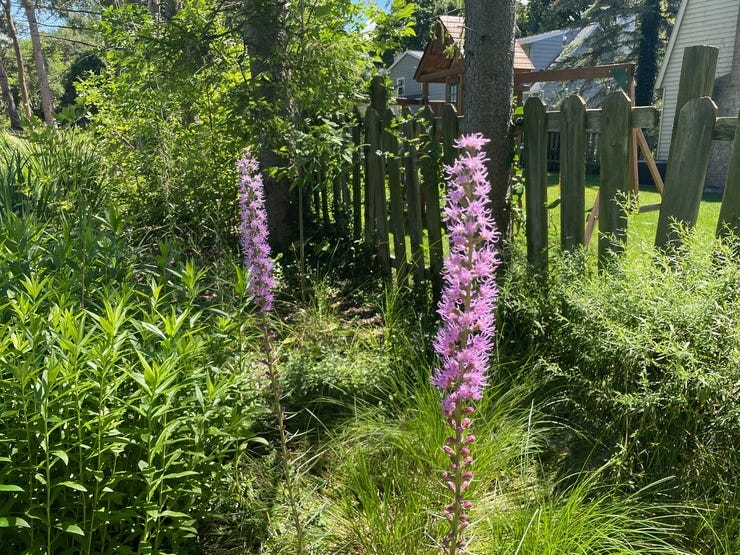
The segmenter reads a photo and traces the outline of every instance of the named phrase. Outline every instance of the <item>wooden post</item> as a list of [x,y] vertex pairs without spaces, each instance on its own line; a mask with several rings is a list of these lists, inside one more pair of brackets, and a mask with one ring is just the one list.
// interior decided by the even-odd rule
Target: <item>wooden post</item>
[[677,130],[679,115],[685,104],[692,99],[706,96],[710,98],[714,87],[719,48],[712,46],[692,46],[684,49],[679,84],[678,93],[669,151],[669,162],[672,156],[672,146]]
[[[390,226],[393,237],[396,270],[398,282],[405,282],[407,275],[407,261],[404,222],[404,213],[401,186],[401,165],[396,130],[386,126],[383,132],[384,143],[388,157],[387,164],[388,185],[390,197]],[[395,116],[389,108],[386,112],[385,122],[392,122]]]
[[717,237],[725,237],[734,232],[736,237],[740,238],[740,134],[736,130],[734,138],[727,179],[725,186],[717,227]]
[[351,129],[353,146],[352,155],[352,229],[354,241],[359,241],[362,234],[362,171],[361,148],[362,128],[361,123],[362,119],[359,112],[359,108],[355,107],[353,121],[353,125]]
[[423,194],[425,201],[426,228],[429,245],[429,253],[433,298],[436,304],[440,297],[442,285],[443,248],[441,230],[440,186],[442,179],[439,167],[441,149],[437,135],[437,123],[429,106],[426,106],[418,115],[417,127],[424,153],[419,160],[423,183]]
[[571,250],[584,243],[585,185],[585,126],[586,110],[584,101],[578,95],[572,95],[561,104],[561,111],[560,179],[561,199],[561,245],[564,250]]
[[420,189],[418,179],[416,149],[413,143],[415,136],[415,125],[409,111],[405,107],[403,114],[405,120],[403,126],[405,161],[405,179],[408,208],[408,219],[411,250],[412,269],[414,274],[416,287],[421,285],[425,278],[424,258],[422,245],[423,237],[422,233]]
[[547,134],[546,107],[540,98],[530,97],[526,103],[524,111],[524,123],[523,138],[525,147],[523,153],[524,163],[526,218],[527,254],[529,264],[542,273],[546,273],[548,261],[547,192]]
[[[640,129],[630,129],[631,138],[630,143],[628,148],[630,161],[629,172],[629,186],[633,195],[637,197],[639,193],[638,158],[638,142],[637,133]],[[634,65],[630,65],[627,70],[628,74],[628,79],[629,99],[631,108],[635,106],[635,88]]]
[[385,85],[384,77],[377,75],[372,78],[370,86],[370,107],[376,110],[381,119],[385,114],[385,110],[388,104],[388,94]]
[[378,252],[378,258],[383,274],[389,276],[391,271],[386,207],[385,184],[385,166],[381,150],[381,137],[380,122],[378,113],[370,107],[367,111],[366,125],[368,136],[369,149],[368,156],[368,168],[369,180],[368,196],[372,204],[372,212],[374,217],[371,221],[373,242],[377,244]]
[[716,107],[710,98],[703,97],[691,100],[684,106],[679,115],[676,134],[672,141],[665,182],[665,194],[663,198],[656,235],[655,247],[666,250],[680,247],[681,239],[675,224],[693,227],[697,220],[708,162],[716,113]]
[[631,178],[630,136],[632,132],[631,121],[631,102],[622,91],[610,93],[602,105],[602,127],[600,137],[600,187],[599,192],[600,202],[598,256],[600,269],[606,269],[615,256],[623,252],[626,239],[627,225],[626,202]]
[[445,165],[452,165],[457,155],[456,149],[454,148],[453,143],[459,137],[459,128],[458,115],[454,107],[449,104],[445,104],[442,109],[442,132],[443,154],[443,160]]

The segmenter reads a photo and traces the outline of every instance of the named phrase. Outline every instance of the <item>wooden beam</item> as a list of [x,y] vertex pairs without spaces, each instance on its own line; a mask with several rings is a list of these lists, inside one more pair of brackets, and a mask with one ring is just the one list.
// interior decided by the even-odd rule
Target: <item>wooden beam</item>
[[653,158],[643,132],[642,129],[637,129],[636,132],[638,143],[645,159],[646,164],[652,177],[657,190],[662,197],[664,189],[664,184],[661,176]]
[[[651,128],[657,126],[659,121],[660,113],[655,107],[649,106],[642,106],[638,107],[633,107],[631,120],[633,128]],[[601,109],[590,109],[586,111],[586,129],[597,131],[601,130],[601,120],[602,118]],[[547,131],[556,131],[560,129],[560,111],[547,111]]]
[[712,139],[714,140],[733,141],[735,137],[735,133],[738,123],[738,117],[717,117],[715,124]]
[[538,71],[514,74],[514,81],[515,85],[519,85],[527,83],[562,81],[567,81],[584,79],[607,78],[612,77],[612,71],[623,69],[630,70],[634,64],[630,63],[622,63],[587,67]]
[[421,83],[430,82],[444,82],[436,80],[443,80],[450,76],[455,75],[461,75],[465,73],[464,68],[450,68],[419,76],[416,80]]

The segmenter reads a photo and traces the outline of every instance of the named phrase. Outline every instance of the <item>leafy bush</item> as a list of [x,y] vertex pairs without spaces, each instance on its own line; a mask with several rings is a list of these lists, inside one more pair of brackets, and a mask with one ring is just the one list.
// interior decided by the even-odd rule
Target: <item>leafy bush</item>
[[596,454],[614,461],[614,470],[637,486],[671,475],[676,493],[691,497],[709,495],[723,500],[738,488],[736,469],[740,463],[736,447],[740,442],[740,327],[740,270],[728,246],[693,244],[680,259],[671,259],[646,251],[639,258],[623,260],[613,272],[598,274],[590,270],[581,255],[563,255],[556,262],[546,287],[521,289],[522,280],[530,280],[523,260],[513,264],[502,298],[505,337],[501,349],[510,356],[524,352],[534,357],[547,384],[562,395],[566,418],[601,441]]
[[[113,210],[107,217],[92,214],[80,221],[64,217],[66,203],[79,192],[79,182],[70,195],[60,194],[53,203],[39,204],[37,190],[27,184],[21,189],[33,210],[17,214],[6,205],[0,209],[0,409],[0,537],[7,552],[96,553],[157,552],[187,553],[196,547],[200,520],[213,518],[209,511],[223,500],[225,487],[248,443],[257,440],[251,426],[262,412],[252,385],[250,350],[245,350],[244,315],[224,303],[206,302],[202,283],[205,273],[193,264],[149,265],[127,242],[122,221]],[[52,218],[42,220],[34,214],[39,209]]]

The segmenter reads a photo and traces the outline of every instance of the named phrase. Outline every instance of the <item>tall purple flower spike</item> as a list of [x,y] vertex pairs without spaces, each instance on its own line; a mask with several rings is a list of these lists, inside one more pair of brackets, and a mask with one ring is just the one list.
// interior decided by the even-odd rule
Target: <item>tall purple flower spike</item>
[[462,135],[454,145],[463,151],[452,167],[445,167],[448,185],[444,215],[449,236],[450,252],[443,269],[444,284],[438,310],[442,321],[433,344],[440,363],[430,381],[443,392],[442,407],[444,416],[455,433],[446,439],[443,449],[450,459],[450,470],[443,473],[446,485],[454,494],[454,501],[445,508],[445,517],[450,521],[450,531],[442,540],[443,552],[451,555],[462,552],[467,544],[461,534],[468,525],[467,511],[473,503],[463,497],[472,477],[470,447],[476,438],[469,432],[473,410],[471,403],[482,398],[482,392],[488,384],[487,370],[495,332],[495,310],[498,293],[494,273],[500,261],[495,245],[500,237],[487,204],[491,187],[486,166],[487,159],[482,149],[489,141],[480,134]]
[[266,312],[271,310],[273,301],[273,289],[275,284],[272,275],[273,265],[268,238],[267,217],[265,206],[263,180],[256,160],[249,150],[245,147],[243,157],[236,163],[240,176],[239,201],[241,216],[240,234],[245,266],[249,273],[249,290],[255,303],[261,310]]

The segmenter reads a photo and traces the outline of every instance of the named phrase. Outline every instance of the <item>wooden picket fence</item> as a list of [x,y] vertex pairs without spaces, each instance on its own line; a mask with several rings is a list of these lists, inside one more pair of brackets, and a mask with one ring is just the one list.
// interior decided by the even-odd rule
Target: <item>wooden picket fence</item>
[[[351,219],[354,237],[377,255],[377,264],[384,274],[420,287],[431,283],[435,298],[440,292],[443,251],[442,197],[443,191],[442,164],[451,164],[456,155],[452,143],[457,138],[461,121],[452,106],[445,106],[439,118],[428,107],[412,115],[406,108],[399,115],[385,107],[385,98],[376,99],[362,114],[358,111],[351,135],[356,148],[351,171],[351,196]],[[598,224],[598,256],[600,268],[606,268],[623,249],[627,231],[626,199],[629,194],[635,156],[630,155],[639,136],[634,130],[656,126],[660,114],[655,107],[633,107],[624,92],[612,92],[599,109],[587,110],[582,99],[574,95],[565,100],[558,111],[547,111],[539,98],[530,98],[525,105],[522,134],[528,259],[531,265],[545,273],[548,266],[548,211],[547,204],[548,134],[559,132],[560,204],[560,247],[566,251],[585,244]],[[715,105],[709,96],[713,84],[717,50],[710,47],[692,47],[685,54],[679,98],[680,113],[670,151],[662,203],[655,240],[656,247],[666,250],[677,247],[681,239],[676,224],[690,227],[696,224],[712,140],[734,140],[728,180],[718,223],[718,234],[729,232],[740,233],[740,138],[734,136],[738,118],[717,118]],[[597,152],[600,171],[598,202],[589,212],[585,205],[585,177],[589,152]],[[597,136],[597,145],[588,146]]]
[[406,282],[411,279],[417,288],[431,282],[433,294],[438,297],[441,286],[441,273],[443,257],[442,218],[442,164],[451,164],[455,156],[453,142],[458,136],[459,119],[453,107],[447,104],[437,118],[428,106],[413,115],[406,107],[398,115],[388,108],[379,111],[371,105],[361,116],[358,111],[353,137],[358,155],[353,164],[353,227],[356,239],[361,239],[369,248],[377,253],[377,260],[383,274],[391,276],[394,270],[399,281]]

